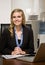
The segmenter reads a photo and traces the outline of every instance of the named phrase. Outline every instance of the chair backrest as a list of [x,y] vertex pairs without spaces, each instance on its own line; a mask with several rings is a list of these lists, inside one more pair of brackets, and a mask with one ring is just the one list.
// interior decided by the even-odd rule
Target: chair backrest
[[[9,27],[10,24],[2,24],[0,25],[1,27],[0,29],[1,33],[2,33],[4,29]],[[33,31],[32,29],[32,25],[30,24],[26,24],[27,27]]]
[[10,24],[1,24],[1,33],[2,33],[4,29],[9,27]]
[[0,25],[0,38],[1,36],[1,23]]
[[[5,28],[8,28],[10,24],[1,24],[1,35],[3,31]],[[26,25],[31,31],[33,36],[33,32],[32,25],[30,24],[26,24]],[[34,40],[34,35],[33,37],[33,42]]]
[[26,26],[30,29],[32,29],[32,25],[30,24],[26,24]]

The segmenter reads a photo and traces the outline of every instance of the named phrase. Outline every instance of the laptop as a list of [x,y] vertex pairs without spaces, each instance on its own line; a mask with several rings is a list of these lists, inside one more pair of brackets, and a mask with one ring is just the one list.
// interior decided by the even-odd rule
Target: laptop
[[28,55],[21,57],[17,58],[17,59],[30,62],[38,62],[42,61],[40,62],[45,61],[45,43],[41,43],[41,44],[38,50],[35,55],[36,56],[31,55],[33,56],[29,55],[28,57]]

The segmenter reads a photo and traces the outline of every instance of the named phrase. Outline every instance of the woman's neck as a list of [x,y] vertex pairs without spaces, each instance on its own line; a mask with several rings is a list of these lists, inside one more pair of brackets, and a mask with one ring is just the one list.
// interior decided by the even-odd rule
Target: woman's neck
[[21,31],[22,28],[21,24],[20,26],[16,26],[16,31]]

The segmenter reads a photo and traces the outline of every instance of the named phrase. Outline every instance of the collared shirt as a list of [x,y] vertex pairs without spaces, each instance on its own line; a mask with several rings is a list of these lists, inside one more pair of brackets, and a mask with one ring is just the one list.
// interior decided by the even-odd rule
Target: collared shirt
[[[19,48],[22,44],[23,40],[23,29],[21,27],[21,32],[22,32],[20,36],[20,39],[18,39],[18,37],[16,33],[16,28],[14,28],[15,32],[16,42],[16,44]],[[18,40],[20,40],[20,44],[19,41]]]

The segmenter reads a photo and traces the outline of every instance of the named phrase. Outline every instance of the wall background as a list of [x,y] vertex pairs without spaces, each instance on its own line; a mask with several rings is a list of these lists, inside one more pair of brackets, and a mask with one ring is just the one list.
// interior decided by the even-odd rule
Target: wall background
[[0,24],[2,23],[6,23],[4,24],[9,23],[10,23],[10,18],[11,6],[11,0],[0,0]]

